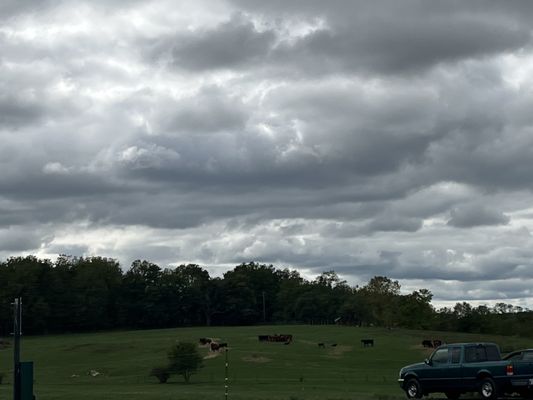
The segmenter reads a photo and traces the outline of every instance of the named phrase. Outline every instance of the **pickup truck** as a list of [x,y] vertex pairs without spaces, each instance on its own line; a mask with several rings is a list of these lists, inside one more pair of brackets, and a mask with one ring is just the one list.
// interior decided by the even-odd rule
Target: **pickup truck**
[[533,398],[533,349],[524,349],[526,350],[515,351],[502,358],[512,364],[512,371],[513,373],[510,378],[511,391],[516,392],[527,398]]
[[[493,400],[501,393],[508,392],[520,391],[512,380],[515,366],[513,360],[502,360],[498,346],[492,343],[459,343],[440,346],[434,351],[431,356],[422,363],[410,365],[401,369],[399,375],[399,381],[401,388],[405,391],[408,398],[420,398],[424,395],[435,392],[443,392],[450,399],[458,399],[463,393],[477,391],[483,399]],[[527,390],[533,376],[533,369],[529,377],[525,376],[519,382],[526,385],[521,388]]]

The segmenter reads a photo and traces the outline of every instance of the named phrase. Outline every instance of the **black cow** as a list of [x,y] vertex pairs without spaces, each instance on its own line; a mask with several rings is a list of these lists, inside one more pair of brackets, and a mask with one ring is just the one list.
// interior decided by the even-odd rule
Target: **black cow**
[[374,340],[372,339],[362,339],[361,342],[362,346],[365,347],[374,347]]
[[433,340],[433,347],[435,347],[435,348],[439,347],[443,344],[442,340],[436,339],[437,340]]
[[221,348],[226,348],[228,347],[228,343],[219,343],[218,351],[219,350],[223,349]]
[[219,344],[215,342],[211,342],[210,345],[210,350],[213,351],[218,351],[220,347],[220,345]]
[[211,343],[212,341],[212,339],[208,338],[201,338],[200,337],[199,342],[201,345],[205,345]]
[[318,347],[321,348],[325,348],[325,344],[323,343],[318,343]]
[[269,335],[258,335],[258,340],[261,342],[265,341],[268,342],[269,340]]
[[423,340],[422,342],[422,346],[426,348],[433,348],[433,341],[429,340]]

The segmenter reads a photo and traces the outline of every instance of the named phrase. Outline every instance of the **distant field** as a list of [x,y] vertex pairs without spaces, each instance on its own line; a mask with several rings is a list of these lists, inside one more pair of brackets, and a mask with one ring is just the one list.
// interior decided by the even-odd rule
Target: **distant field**
[[[212,327],[64,335],[25,338],[23,342],[23,360],[33,360],[35,364],[35,390],[38,400],[67,399],[71,400],[138,399],[151,400],[224,399],[224,355],[207,358],[203,369],[192,378],[192,383],[186,386],[179,377],[172,377],[168,384],[161,385],[148,376],[151,367],[166,363],[166,350],[177,340],[197,342],[199,337],[213,337],[229,343],[230,377],[230,399],[292,400],[315,399],[326,400],[363,399],[386,400],[405,397],[396,382],[398,371],[401,366],[422,360],[428,353],[420,344],[423,339],[430,338],[441,339],[448,342],[467,341],[494,341],[507,351],[523,347],[533,347],[533,341],[514,337],[502,337],[434,332],[334,326],[299,326]],[[9,373],[0,387],[0,399],[11,398],[12,348],[0,350],[0,372]],[[289,333],[295,336],[292,344],[258,342],[257,334]],[[375,348],[362,348],[359,341],[364,338],[374,338]],[[97,370],[101,375],[94,377],[87,375],[90,370]],[[319,341],[327,344],[325,349],[318,348]],[[201,348],[202,355],[208,356],[208,350]]]

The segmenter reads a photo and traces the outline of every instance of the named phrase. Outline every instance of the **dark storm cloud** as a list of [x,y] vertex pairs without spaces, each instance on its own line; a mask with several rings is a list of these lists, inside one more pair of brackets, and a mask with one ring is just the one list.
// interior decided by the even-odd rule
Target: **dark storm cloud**
[[374,219],[371,223],[368,224],[366,228],[371,232],[380,231],[393,231],[415,232],[419,230],[422,226],[422,220],[414,218],[407,218],[399,216],[383,216],[383,217]]
[[170,101],[163,108],[158,111],[157,119],[160,125],[161,132],[167,135],[177,133],[207,133],[212,134],[221,131],[230,131],[236,133],[244,129],[247,118],[247,111],[240,98],[229,95],[221,88],[214,86],[209,86],[203,88],[193,96],[184,98],[177,101]]
[[42,234],[39,232],[28,232],[26,229],[17,227],[13,228],[2,228],[0,224],[0,234],[1,252],[17,252],[32,249],[37,249],[40,245],[43,238]]
[[395,18],[391,16],[390,20],[377,24],[375,20],[355,21],[353,27],[342,27],[337,30],[333,29],[318,30],[297,41],[293,44],[281,45],[277,48],[274,56],[280,64],[293,64],[301,70],[324,72],[352,71],[357,70],[368,73],[380,72],[387,74],[395,74],[407,72],[415,72],[441,63],[452,62],[463,59],[474,58],[504,51],[510,51],[530,44],[530,36],[527,30],[519,31],[503,26],[494,26],[491,21],[479,21],[475,19],[462,21],[451,21],[440,18],[435,19],[430,17],[427,21],[411,21],[401,20],[399,24]]
[[[68,252],[119,257],[126,267],[136,257],[163,263],[192,261],[224,269],[233,263],[254,260],[299,268],[309,275],[333,269],[357,284],[379,274],[413,284],[423,279],[440,298],[505,298],[526,293],[513,282],[519,277],[532,282],[533,259],[530,212],[533,162],[531,68],[530,2],[427,1],[278,1],[262,2],[250,0],[219,3],[127,2],[51,2],[37,6],[31,2],[3,2],[0,47],[0,254],[38,250],[44,256]],[[440,289],[449,282],[457,282],[449,293]]]
[[33,100],[18,97],[0,96],[0,127],[16,128],[23,125],[37,121],[43,116],[44,111],[40,104]]
[[[185,54],[194,61],[188,65],[193,68],[212,68],[227,67],[230,63],[227,58],[232,57],[231,63],[235,66],[244,61],[255,60],[259,67],[282,68],[287,74],[291,68],[299,70],[299,74],[352,72],[359,71],[373,74],[377,72],[392,74],[415,71],[443,63],[514,51],[531,44],[531,30],[526,19],[517,18],[515,12],[499,7],[493,2],[472,2],[459,4],[455,2],[423,2],[416,0],[399,3],[387,0],[374,2],[353,1],[341,1],[325,3],[293,1],[260,3],[237,0],[233,2],[248,11],[276,21],[273,29],[267,24],[269,39],[250,47],[259,34],[248,24],[248,40],[243,44],[242,36],[235,37],[227,32],[228,24],[221,24],[210,36],[204,35],[191,46]],[[283,40],[283,19],[290,28],[292,23],[305,21],[317,25],[317,20],[323,19],[325,24],[295,38]],[[274,45],[272,40],[274,33],[278,33],[278,39]],[[182,67],[188,67],[185,56]],[[239,27],[231,30],[237,29],[240,34],[245,32]]]
[[190,69],[196,71],[213,69],[242,67],[248,64],[263,61],[275,39],[275,35],[272,31],[259,32],[252,23],[239,16],[235,16],[230,20],[220,25],[214,29],[180,35],[166,40],[167,43],[157,44],[158,48],[171,47],[172,64],[176,67]]
[[466,205],[455,208],[451,210],[451,218],[448,222],[448,225],[460,228],[467,228],[476,226],[491,225],[500,225],[509,223],[509,217],[504,215],[502,212],[495,210],[489,209],[481,205],[471,204],[473,205]]
[[42,11],[53,5],[61,3],[61,0],[3,0],[0,4],[0,19],[7,18],[19,15],[24,13],[37,14]]

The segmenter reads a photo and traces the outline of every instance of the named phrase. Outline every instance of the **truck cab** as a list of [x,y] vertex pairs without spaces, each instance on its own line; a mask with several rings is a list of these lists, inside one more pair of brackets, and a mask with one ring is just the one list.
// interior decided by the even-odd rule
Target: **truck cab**
[[478,391],[483,399],[494,399],[503,387],[508,384],[507,371],[508,361],[502,361],[498,346],[492,343],[456,343],[442,346],[436,349],[424,362],[407,366],[401,369],[399,379],[400,386],[404,389],[408,398],[419,398],[423,395],[435,392],[443,392],[449,399],[456,399],[465,392]]

